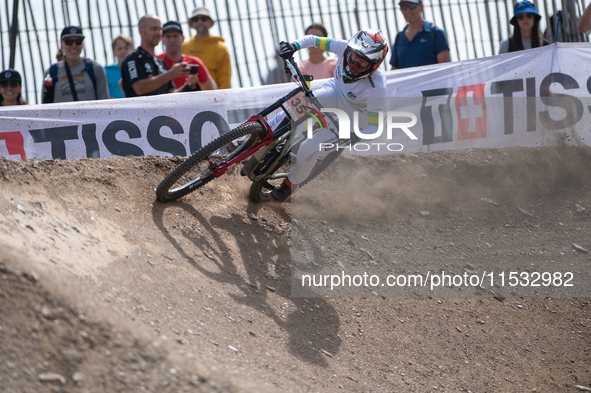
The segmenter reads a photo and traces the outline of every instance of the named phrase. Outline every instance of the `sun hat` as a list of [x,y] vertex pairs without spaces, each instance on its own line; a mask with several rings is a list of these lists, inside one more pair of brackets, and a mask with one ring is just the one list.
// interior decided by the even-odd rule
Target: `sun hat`
[[534,14],[537,22],[541,21],[541,15],[537,12],[534,4],[529,1],[525,0],[526,1],[518,2],[516,3],[514,9],[514,15],[510,22],[513,26],[517,25],[517,15],[523,13],[529,13]]
[[198,16],[205,16],[209,18],[212,22],[212,27],[215,22],[211,16],[210,12],[206,7],[202,6],[203,7],[199,7],[193,10],[192,14],[193,15],[189,18],[192,19]]

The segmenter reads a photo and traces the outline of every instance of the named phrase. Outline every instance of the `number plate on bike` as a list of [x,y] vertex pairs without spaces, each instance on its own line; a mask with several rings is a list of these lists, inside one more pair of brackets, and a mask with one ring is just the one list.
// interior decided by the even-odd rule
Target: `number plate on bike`
[[299,93],[288,101],[288,104],[291,110],[294,121],[301,118],[307,116],[309,111],[308,107],[310,103],[303,93]]

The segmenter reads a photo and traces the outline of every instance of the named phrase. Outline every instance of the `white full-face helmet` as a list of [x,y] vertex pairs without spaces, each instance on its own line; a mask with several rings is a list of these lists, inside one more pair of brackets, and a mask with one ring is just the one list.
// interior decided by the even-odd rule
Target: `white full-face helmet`
[[354,35],[348,42],[348,46],[344,53],[343,70],[343,74],[345,83],[351,83],[369,77],[379,67],[386,57],[388,50],[388,46],[382,35],[381,31],[377,31],[367,29],[363,29]]

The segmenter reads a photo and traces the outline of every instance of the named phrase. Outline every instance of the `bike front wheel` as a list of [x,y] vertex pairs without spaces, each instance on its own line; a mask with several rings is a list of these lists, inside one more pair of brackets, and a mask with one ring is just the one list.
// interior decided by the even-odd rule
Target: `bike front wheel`
[[159,185],[156,191],[157,200],[161,202],[169,202],[180,198],[198,189],[215,178],[213,170],[223,162],[231,159],[246,150],[256,145],[266,134],[266,128],[259,122],[248,122],[221,136],[195,152],[188,158],[171,171]]

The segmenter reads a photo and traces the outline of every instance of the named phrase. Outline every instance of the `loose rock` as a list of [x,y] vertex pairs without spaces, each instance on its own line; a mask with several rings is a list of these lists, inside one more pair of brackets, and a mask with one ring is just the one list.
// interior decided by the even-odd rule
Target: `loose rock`
[[523,213],[525,215],[527,215],[533,217],[533,214],[529,212],[526,211],[526,210],[519,208],[519,211]]
[[43,373],[38,375],[38,377],[41,382],[58,382],[62,385],[65,385],[66,381],[65,377],[59,374],[55,373]]
[[84,378],[83,374],[81,372],[77,372],[73,374],[72,378],[75,383],[80,384],[83,382]]
[[574,243],[572,245],[573,249],[579,252],[584,253],[589,253],[589,251],[582,247]]
[[479,198],[483,201],[490,204],[497,205],[498,207],[498,203],[497,203],[490,199],[483,197],[481,198]]

